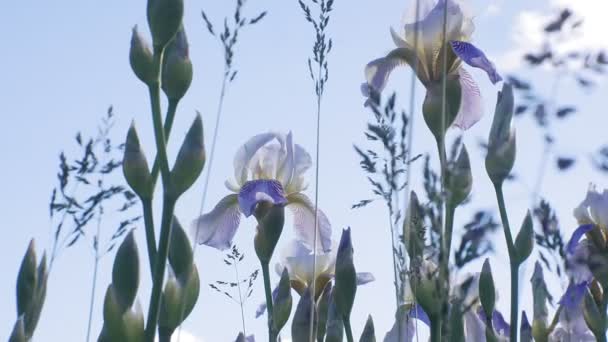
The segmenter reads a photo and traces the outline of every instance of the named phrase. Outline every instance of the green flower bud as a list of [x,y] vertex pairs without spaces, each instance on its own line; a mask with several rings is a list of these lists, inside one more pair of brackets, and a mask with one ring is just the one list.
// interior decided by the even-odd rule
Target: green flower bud
[[[265,209],[262,208],[266,207],[265,203],[259,203],[258,206],[256,216],[258,220],[257,232],[254,238],[254,245],[255,251],[259,259],[263,263],[269,263],[280,236],[283,229],[285,217],[284,216],[284,206],[280,205],[271,205]],[[262,210],[265,214],[259,214]]]
[[596,302],[595,301],[592,294],[587,290],[585,294],[583,308],[583,315],[588,327],[592,331],[595,336],[600,336],[605,333],[604,327],[605,323],[602,318],[602,316]]
[[131,45],[129,55],[130,64],[133,71],[138,78],[144,83],[148,85],[153,81],[154,74],[153,67],[153,54],[145,38],[141,36],[137,29],[137,25],[134,25],[132,32]]
[[423,113],[424,119],[428,127],[436,139],[443,139],[447,130],[453,123],[460,109],[461,95],[461,88],[458,76],[454,77],[449,77],[446,82],[445,117],[442,117],[443,109],[443,81],[434,82],[428,85],[426,94],[423,105]]
[[162,70],[162,88],[168,98],[174,100],[180,100],[186,93],[191,83],[193,74],[192,65],[189,55],[187,38],[182,25],[175,36],[167,46],[165,54],[164,63]]
[[463,145],[459,155],[449,175],[449,200],[452,205],[456,206],[462,203],[470,194],[472,187],[473,177],[472,179],[471,167],[468,153],[466,147]]
[[328,319],[329,309],[331,300],[332,292],[332,285],[329,281],[325,286],[322,292],[318,301],[317,309],[318,313],[318,322],[317,337],[322,340],[325,336]]
[[173,222],[173,226],[171,230],[171,234],[169,248],[168,259],[174,273],[179,278],[183,275],[187,275],[190,273],[193,263],[193,256],[192,245],[187,234],[178,220],[174,215]]
[[352,310],[357,289],[356,278],[356,272],[353,260],[353,249],[351,237],[351,232],[350,228],[346,228],[342,233],[337,253],[335,268],[335,278],[334,297],[337,309],[341,316],[345,319],[349,318]]
[[516,145],[515,132],[511,128],[511,124],[513,113],[514,101],[512,88],[509,84],[505,83],[501,92],[499,92],[495,113],[490,133],[488,144],[488,152],[485,163],[487,172],[493,183],[498,184],[502,183],[507,178],[513,167],[516,154]]
[[13,328],[13,330],[9,338],[9,342],[28,342],[28,340],[26,337],[24,327],[24,317],[20,316],[16,322]]
[[344,326],[342,318],[339,313],[336,307],[335,302],[335,294],[333,290],[332,292],[328,313],[326,327],[326,337],[325,342],[342,342],[344,333]]
[[164,48],[174,36],[181,25],[184,11],[184,7],[183,0],[148,0],[147,7],[147,19],[153,39],[153,44],[155,49]]
[[[295,312],[292,323],[292,342],[309,342],[310,323],[311,311],[316,310],[310,289],[307,289],[304,294],[300,299]],[[317,316],[315,313],[313,324],[313,331],[316,331],[317,320]]]
[[26,336],[32,337],[40,317],[43,306],[45,301],[48,275],[46,259],[46,253],[43,253],[37,272],[37,280],[36,289],[30,310],[25,316],[25,330]]
[[150,173],[146,157],[142,150],[134,122],[132,123],[129,129],[125,145],[125,151],[122,165],[124,177],[131,188],[136,194],[142,198],[150,198],[152,191],[150,184]]
[[530,255],[533,249],[534,243],[534,236],[533,223],[531,215],[529,211],[528,211],[521,228],[516,238],[515,243],[515,247],[517,263],[520,264],[524,262]]
[[116,254],[112,272],[112,282],[115,299],[123,310],[131,307],[135,300],[139,284],[139,262],[138,253],[133,231],[131,231],[125,238],[121,244]]
[[547,329],[547,319],[548,315],[547,302],[550,295],[545,284],[542,267],[538,261],[535,264],[535,268],[531,279],[533,299],[533,317],[532,334],[535,340],[539,341],[543,341],[548,334]]
[[32,306],[37,286],[37,264],[34,239],[32,239],[29,244],[26,252],[22,260],[17,279],[16,294],[17,292],[17,316],[28,315]]
[[483,264],[479,279],[479,298],[485,313],[489,313],[490,317],[494,311],[495,305],[495,288],[489,259],[486,259]]
[[440,313],[442,305],[440,298],[440,287],[438,273],[438,268],[431,260],[422,260],[418,259],[418,261],[413,260],[412,271],[410,277],[412,291],[416,300],[427,314],[430,317],[436,316]]
[[422,208],[418,200],[416,193],[413,190],[410,194],[410,201],[403,224],[404,240],[409,257],[413,259],[421,258],[424,248],[424,225]]
[[292,308],[292,300],[291,291],[290,280],[287,268],[285,268],[282,273],[278,288],[277,296],[274,300],[273,307],[272,319],[274,331],[278,334],[280,331],[287,322]]
[[187,134],[178,154],[176,161],[171,172],[171,191],[176,198],[182,194],[193,185],[203,170],[206,158],[204,144],[203,126],[200,114],[197,115]]
[[144,332],[144,321],[141,306],[138,302],[134,303],[134,308],[129,307],[127,308],[123,307],[116,295],[117,294],[112,284],[107,289],[104,302],[104,324],[98,341],[124,341],[143,342]]
[[360,338],[360,342],[376,342],[374,324],[373,325],[373,320],[371,315],[369,315]]

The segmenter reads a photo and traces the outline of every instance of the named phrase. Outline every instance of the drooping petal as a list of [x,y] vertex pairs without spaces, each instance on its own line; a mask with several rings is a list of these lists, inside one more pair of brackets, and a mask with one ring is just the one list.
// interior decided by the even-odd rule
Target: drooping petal
[[236,194],[232,194],[225,197],[208,213],[201,216],[193,221],[191,225],[191,231],[197,242],[220,250],[226,250],[232,245],[232,241],[240,222],[240,214],[238,202]]
[[357,278],[356,279],[357,285],[362,285],[375,281],[375,278],[373,274],[369,272],[359,272],[356,274]]
[[566,271],[571,280],[578,283],[591,281],[593,274],[590,267],[595,262],[590,259],[594,253],[592,251],[594,248],[593,242],[587,239],[584,239],[574,246],[572,253],[566,253]]
[[478,86],[472,77],[464,68],[459,68],[459,80],[461,87],[461,103],[459,111],[454,121],[453,125],[463,130],[466,130],[471,127],[480,120],[483,114],[482,100],[480,91]]
[[[295,193],[287,196],[288,203],[287,207],[292,210],[294,217],[294,226],[297,238],[305,243],[312,249],[314,245],[315,225],[315,206],[306,195],[299,193]],[[331,249],[331,226],[329,221],[325,214],[318,208],[316,220],[318,229],[316,234],[317,238],[317,249],[323,252],[329,252]]]
[[240,147],[235,156],[234,160],[235,178],[238,184],[242,186],[246,182],[249,163],[258,150],[273,139],[277,138],[278,134],[276,133],[270,132],[257,135],[249,139],[244,145]]
[[[256,310],[255,314],[255,318],[258,318],[266,312],[267,306],[265,300],[264,302],[260,304]],[[278,294],[279,286],[278,288],[278,284],[273,290],[272,292],[272,296],[273,302],[275,301]]]
[[427,314],[426,313],[419,304],[414,304],[414,305],[410,310],[408,313],[409,317],[422,321],[424,323],[428,326],[430,326],[430,320]]
[[484,70],[487,74],[491,82],[495,84],[503,79],[498,73],[494,65],[479,48],[468,42],[462,41],[450,41],[451,46],[453,51],[460,59],[470,66]]
[[588,282],[582,282],[580,283],[570,283],[566,291],[561,298],[558,303],[564,306],[565,309],[574,309],[581,304],[581,300],[582,301],[587,290]]
[[384,338],[383,342],[412,342],[416,336],[416,326],[414,322],[415,320],[408,316],[404,315],[403,316],[399,323],[396,319],[390,331],[388,331]]
[[570,239],[567,244],[566,251],[570,254],[574,254],[576,248],[582,236],[593,229],[594,226],[591,224],[585,224],[587,225],[582,225],[577,228],[573,233]]
[[238,195],[238,203],[243,214],[247,217],[251,216],[257,204],[262,201],[268,201],[275,205],[283,205],[287,203],[283,189],[280,183],[276,180],[260,179],[247,182],[243,185]]

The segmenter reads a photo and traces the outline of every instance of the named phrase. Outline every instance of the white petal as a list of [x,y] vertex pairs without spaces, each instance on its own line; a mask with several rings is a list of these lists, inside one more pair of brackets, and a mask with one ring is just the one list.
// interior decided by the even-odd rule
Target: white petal
[[[412,342],[417,335],[416,332],[416,326],[418,326],[414,324],[415,319],[411,318],[407,315],[402,315],[406,317],[403,317],[400,322],[395,321],[391,329],[385,336],[383,342]],[[399,336],[400,331],[402,336]],[[402,337],[402,339],[399,338]]]
[[252,158],[258,151],[263,146],[279,135],[275,133],[270,132],[257,135],[249,139],[244,145],[240,147],[235,156],[234,161],[235,177],[238,184],[241,185],[245,183],[247,179],[247,175],[248,167]]
[[410,47],[408,43],[404,40],[403,35],[404,37],[404,32],[400,33],[402,34],[397,33],[392,27],[390,29],[391,37],[393,40],[393,41],[397,47],[406,48],[406,47],[409,48]]
[[288,132],[285,143],[285,154],[282,159],[281,164],[277,172],[277,180],[286,187],[290,183],[292,178],[294,174],[294,148],[293,141],[292,132]]
[[312,159],[309,153],[299,144],[295,144],[294,155],[294,177],[300,176],[312,166]]
[[485,334],[485,330],[486,326],[475,312],[475,308],[471,308],[464,313],[465,335],[466,333],[467,340],[474,341],[486,341]]
[[366,65],[364,73],[369,87],[373,88],[376,92],[380,93],[385,87],[388,81],[390,74],[402,61],[395,58],[383,57],[372,61]]
[[[292,210],[294,217],[294,226],[297,238],[307,244],[312,249],[314,245],[315,226],[315,207],[308,197],[300,193],[295,193],[287,196],[288,203],[287,207]],[[317,249],[326,252],[331,251],[331,226],[329,221],[325,214],[319,208],[317,215]]]
[[231,194],[219,201],[212,211],[199,217],[192,222],[191,227],[191,231],[197,242],[221,250],[226,250],[232,245],[232,241],[240,222],[240,214],[237,194]]
[[358,272],[356,275],[356,279],[357,285],[362,285],[375,281],[375,278],[373,274],[369,272]]
[[459,111],[453,125],[464,130],[468,129],[481,119],[483,112],[482,101],[479,88],[472,77],[464,68],[460,68],[459,70],[461,90],[461,102]]

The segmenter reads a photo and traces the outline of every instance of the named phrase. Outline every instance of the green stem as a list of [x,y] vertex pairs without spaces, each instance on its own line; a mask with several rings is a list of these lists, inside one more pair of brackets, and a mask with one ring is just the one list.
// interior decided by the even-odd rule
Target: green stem
[[152,111],[152,115],[154,130],[155,140],[157,151],[157,157],[164,189],[165,193],[169,189],[170,177],[170,173],[166,148],[166,142],[162,120],[161,114],[160,97],[160,77],[164,51],[164,47],[159,49],[155,49],[153,65],[155,76],[153,81],[149,85],[149,93]]
[[150,269],[153,278],[153,273],[157,251],[156,246],[156,240],[155,236],[153,216],[152,199],[150,198],[142,198],[141,200],[143,208],[143,212],[145,229],[147,247],[149,262]]
[[430,331],[430,342],[441,342],[441,337],[442,331],[441,333],[442,323],[441,317],[440,315],[429,319],[431,324]]
[[446,254],[446,260],[449,261],[451,253],[451,246],[453,229],[455,210],[456,210],[456,206],[449,202],[448,202],[446,206],[446,222],[445,239],[446,251],[445,256]]
[[159,246],[158,254],[155,263],[152,292],[150,300],[149,308],[145,333],[145,342],[154,342],[156,326],[158,320],[161,295],[164,278],[169,246],[171,231],[173,220],[173,214],[175,206],[175,199],[165,196],[163,202],[163,208]]
[[[455,209],[451,209],[452,205],[448,205],[447,197],[445,191],[445,184],[447,180],[447,158],[445,148],[445,135],[440,136],[436,136],[436,141],[440,162],[441,179],[440,209],[442,215],[445,206],[445,217],[441,215],[441,223],[442,229],[439,235],[439,278],[441,302],[442,307],[438,316],[439,324],[448,322],[447,317],[449,309],[448,310],[449,290],[450,286],[449,281],[449,254],[453,224],[453,215]],[[441,341],[442,327],[435,329],[440,333],[436,338]]]
[[346,332],[347,342],[353,342],[354,340],[351,326],[350,319],[349,317],[344,317],[343,320],[345,332]]
[[[167,142],[170,135],[176,112],[179,103],[179,99],[169,99],[167,111],[164,124],[164,135]],[[151,173],[151,181],[152,193],[156,184],[159,174],[160,169],[159,158],[157,154],[154,161]]]
[[519,264],[516,259],[516,252],[506,210],[503,191],[502,190],[502,183],[495,183],[494,185],[498,204],[506,242],[510,262],[511,284],[511,295],[510,334],[511,342],[517,342],[518,334],[518,278]]
[[276,332],[274,331],[272,318],[273,314],[273,308],[272,291],[270,283],[270,279],[269,266],[268,262],[261,262],[263,277],[264,286],[266,301],[268,322],[269,342],[276,342]]
[[173,332],[171,332],[166,329],[160,329],[159,327],[159,337],[158,342],[169,342],[171,341],[171,337]]

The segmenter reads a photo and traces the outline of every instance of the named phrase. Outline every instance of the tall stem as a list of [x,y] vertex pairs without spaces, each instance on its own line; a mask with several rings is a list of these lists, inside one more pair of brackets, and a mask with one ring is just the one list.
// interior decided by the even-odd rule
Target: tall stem
[[433,342],[441,342],[442,328],[442,324],[441,315],[436,316],[430,319],[431,328],[430,326],[430,341]]
[[152,198],[143,198],[141,199],[143,210],[144,222],[145,228],[146,240],[148,255],[150,270],[153,278],[154,274],[153,274],[155,263],[156,256],[157,252],[156,245],[156,241],[154,229],[152,202]]
[[90,297],[89,316],[87,325],[86,342],[90,341],[90,335],[91,331],[92,319],[94,308],[96,288],[97,276],[98,272],[99,260],[97,250],[96,252],[94,266],[92,280],[91,294]]
[[[175,99],[169,99],[167,113],[165,119],[163,128],[165,141],[167,142],[169,138],[174,120],[179,100]],[[159,175],[160,167],[160,160],[157,154],[154,161],[151,173],[151,192],[153,192],[157,180]]]
[[516,252],[506,211],[506,207],[504,199],[504,195],[502,189],[502,183],[495,183],[494,185],[499,209],[509,256],[511,277],[511,295],[510,334],[511,342],[517,342],[518,332],[518,277],[519,265],[516,259]]
[[263,278],[267,309],[269,341],[272,342],[276,342],[276,334],[273,327],[273,322],[272,318],[273,314],[273,308],[272,291],[270,283],[270,279],[269,266],[268,262],[261,262]]
[[175,203],[175,199],[166,195],[163,200],[163,210],[161,224],[161,229],[158,254],[155,262],[155,266],[153,274],[153,284],[148,313],[145,334],[145,342],[151,342],[154,340],[155,332],[159,314],[160,302],[169,247],[169,240],[171,233]]
[[244,336],[247,336],[244,315],[244,311],[242,294],[241,289],[241,283],[238,271],[237,261],[233,262],[235,270],[236,282],[238,290],[239,298],[239,303],[241,311],[242,327]]
[[350,319],[349,317],[344,317],[343,319],[344,327],[346,334],[347,342],[353,342],[354,340],[351,326]]

